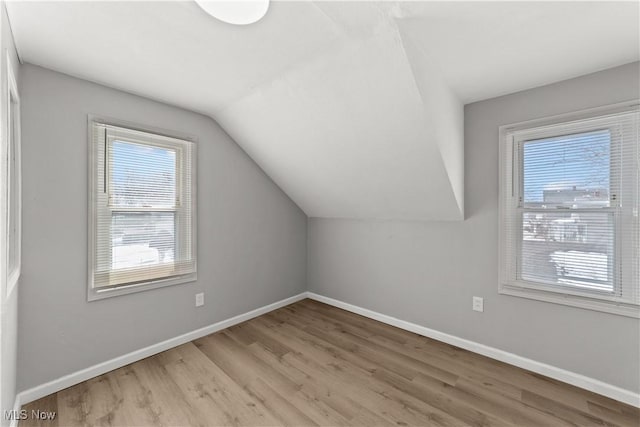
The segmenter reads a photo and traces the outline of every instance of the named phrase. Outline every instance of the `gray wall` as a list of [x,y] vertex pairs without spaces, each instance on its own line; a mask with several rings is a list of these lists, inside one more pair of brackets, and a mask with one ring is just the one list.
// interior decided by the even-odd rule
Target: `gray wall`
[[[305,291],[306,263],[306,216],[225,133],[213,120],[204,116],[30,65],[24,65],[22,72],[23,166],[23,274],[19,302],[19,357],[18,390],[24,390],[98,363]],[[198,281],[87,303],[87,113],[120,119],[198,136]],[[206,302],[204,307],[194,308],[194,294],[204,290]]]
[[[465,203],[467,219],[463,222],[416,222],[310,219],[308,233],[308,283],[311,291],[363,307],[601,380],[635,392],[639,391],[640,329],[638,320],[630,318],[498,294],[498,127],[497,126],[639,98],[639,64],[635,63],[551,85],[465,106]],[[485,313],[470,310],[473,295],[485,297]]]
[[[7,295],[6,289],[7,285],[5,279],[6,259],[4,249],[0,250],[0,274],[1,278],[0,295],[0,340],[0,361],[1,365],[0,370],[0,415],[0,425],[8,425],[9,421],[4,418],[4,410],[12,409],[14,404],[16,392],[17,325],[18,305],[18,298],[20,283],[14,287],[11,293]],[[7,68],[7,53],[11,59],[12,70],[18,84],[20,84],[20,66],[17,56],[4,2],[0,6],[0,80],[0,129],[3,145],[8,139],[7,131],[8,127],[6,106],[8,101]],[[3,204],[0,219],[2,227],[6,227],[6,205]],[[0,190],[4,195],[6,190],[6,181],[2,175]],[[3,150],[2,156],[3,162],[0,169],[4,174],[6,154]]]

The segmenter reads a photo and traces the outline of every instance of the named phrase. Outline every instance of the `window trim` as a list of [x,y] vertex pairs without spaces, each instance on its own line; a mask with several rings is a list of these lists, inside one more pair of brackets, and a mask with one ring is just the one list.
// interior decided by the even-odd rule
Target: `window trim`
[[[21,150],[21,117],[20,113],[21,105],[20,97],[13,69],[13,64],[8,51],[6,56],[7,78],[7,107],[6,154],[5,183],[6,187],[3,191],[5,199],[6,217],[4,218],[6,234],[5,245],[6,285],[6,297],[10,296],[17,287],[21,273],[22,223],[22,183]],[[15,269],[10,271],[9,259],[10,259],[12,233],[10,229],[11,217],[14,213],[11,203],[12,196],[11,192],[12,184],[16,180],[16,199],[17,204],[16,217],[16,240]],[[11,166],[11,155],[15,150],[15,166]],[[11,133],[12,124],[17,124],[14,128],[13,141]],[[15,109],[12,109],[12,104],[15,104]],[[16,115],[11,115],[14,110]]]
[[[546,127],[551,127],[575,121],[594,119],[602,116],[637,111],[640,104],[640,100],[636,99],[629,101],[580,111],[567,113],[500,126],[499,131],[499,218],[498,226],[499,230],[499,281],[498,294],[520,297],[620,315],[629,317],[640,318],[640,305],[618,301],[614,297],[610,299],[587,295],[569,290],[559,292],[557,287],[552,288],[541,284],[514,280],[510,277],[508,270],[512,255],[506,253],[509,243],[506,231],[502,224],[513,219],[507,217],[508,206],[517,194],[510,198],[504,196],[508,182],[506,182],[506,173],[510,171],[514,185],[513,191],[520,193],[515,187],[522,184],[515,181],[515,174],[519,173],[521,157],[514,148],[517,142],[508,137],[511,133],[537,128],[537,132]],[[619,242],[615,246],[617,266]],[[616,220],[616,237],[620,234],[618,229],[619,225]]]
[[[197,163],[197,137],[189,134],[148,126],[143,126],[127,121],[88,113],[87,120],[87,136],[89,144],[88,179],[88,242],[87,301],[92,301],[154,289],[197,281]],[[118,285],[111,287],[95,288],[93,284],[97,258],[96,254],[97,242],[97,198],[96,187],[98,183],[96,179],[98,154],[98,148],[93,139],[93,124],[99,124],[124,128],[128,130],[149,133],[157,136],[186,141],[193,143],[191,151],[191,235],[191,249],[193,256],[194,272],[171,277],[153,279],[136,283]]]

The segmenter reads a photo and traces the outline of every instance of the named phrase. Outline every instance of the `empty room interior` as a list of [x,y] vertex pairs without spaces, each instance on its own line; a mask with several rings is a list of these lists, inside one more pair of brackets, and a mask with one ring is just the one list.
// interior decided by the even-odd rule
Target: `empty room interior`
[[640,426],[640,1],[471,1],[175,0],[171,1],[0,1],[0,406],[2,427],[149,426]]

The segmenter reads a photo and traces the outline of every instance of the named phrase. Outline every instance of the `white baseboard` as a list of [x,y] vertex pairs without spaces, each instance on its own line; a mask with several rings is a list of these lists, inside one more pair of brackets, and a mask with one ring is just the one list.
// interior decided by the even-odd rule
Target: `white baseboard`
[[[19,410],[23,405],[105,373],[161,352],[221,330],[301,300],[308,298],[334,306],[399,328],[443,342],[570,384],[640,408],[640,394],[588,377],[495,348],[481,344],[422,326],[311,292],[304,292],[299,294],[231,318],[187,333],[121,356],[98,364],[24,391],[17,394],[14,409]],[[11,427],[15,427],[18,423],[12,420]]]
[[299,294],[213,324],[135,351],[95,365],[21,392],[16,397],[17,410],[21,406],[69,387],[121,367],[194,340],[248,320],[306,298],[308,293],[304,292]]
[[640,408],[640,394],[579,374],[533,360],[505,351],[412,323],[334,299],[307,291],[307,297],[390,325],[467,350],[561,381],[590,391],[628,404]]

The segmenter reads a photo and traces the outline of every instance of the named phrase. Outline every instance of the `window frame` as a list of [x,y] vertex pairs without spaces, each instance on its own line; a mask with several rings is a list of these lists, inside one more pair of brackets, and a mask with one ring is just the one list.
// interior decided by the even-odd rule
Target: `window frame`
[[[6,60],[7,74],[7,114],[6,146],[5,183],[4,196],[6,200],[6,214],[4,227],[6,231],[5,248],[6,282],[6,296],[8,297],[17,287],[21,273],[22,222],[22,183],[21,150],[21,121],[20,114],[21,104],[16,79],[14,74],[12,60],[7,52]],[[15,262],[13,266],[9,262],[13,251],[15,251],[14,258]],[[15,234],[11,229],[10,225],[15,221],[16,229]]]
[[[518,262],[521,258],[523,239],[514,231],[508,233],[506,223],[517,224],[516,231],[522,228],[522,214],[535,209],[524,207],[523,146],[526,141],[573,134],[569,131],[558,133],[558,126],[568,129],[580,126],[580,122],[597,119],[616,114],[638,112],[639,100],[632,101],[512,124],[499,127],[500,166],[499,215],[499,294],[515,296],[626,316],[640,318],[640,305],[621,300],[625,289],[631,289],[633,285],[628,285],[624,280],[621,284],[614,275],[613,292],[584,291],[547,284],[519,279]],[[628,275],[633,266],[620,268],[622,260],[621,250],[622,220],[620,205],[603,208],[591,208],[591,211],[612,214],[614,218],[614,251],[613,271],[615,275]],[[620,195],[621,188],[613,187],[610,193]],[[589,208],[570,209],[571,212],[586,212]],[[547,212],[567,212],[563,209],[548,209]],[[619,186],[619,180],[611,178],[611,185]],[[614,153],[621,147],[612,145],[610,152]],[[636,224],[638,220],[636,208],[635,218]],[[594,126],[593,130],[605,128]]]
[[[132,123],[127,121],[89,114],[88,121],[89,160],[88,211],[88,287],[87,300],[91,301],[196,281],[197,277],[197,190],[197,164],[197,137],[188,134]],[[98,207],[100,186],[106,185],[108,201],[110,193],[108,188],[110,181],[109,176],[111,172],[107,163],[103,162],[102,170],[98,170],[100,157],[104,158],[108,144],[116,139],[138,144],[176,150],[176,198],[183,202],[183,192],[187,190],[186,185],[182,180],[186,153],[180,144],[191,143],[190,174],[191,187],[190,224],[190,237],[177,232],[176,246],[191,244],[189,249],[193,259],[193,271],[186,274],[173,275],[108,286],[95,287],[94,282],[97,265],[97,255],[99,240],[97,235],[98,217],[108,211],[110,215],[116,211],[145,212],[174,212],[177,220],[180,209],[177,202],[175,207],[161,208],[136,207],[131,209],[114,207],[108,202],[106,206]],[[132,135],[115,138],[107,133],[103,141],[94,141],[93,131],[95,124],[121,128],[125,135],[129,130]],[[149,133],[156,139],[152,143],[135,138],[135,134],[140,132]],[[96,178],[99,172],[103,174],[102,180]],[[158,142],[164,138],[165,142]]]

